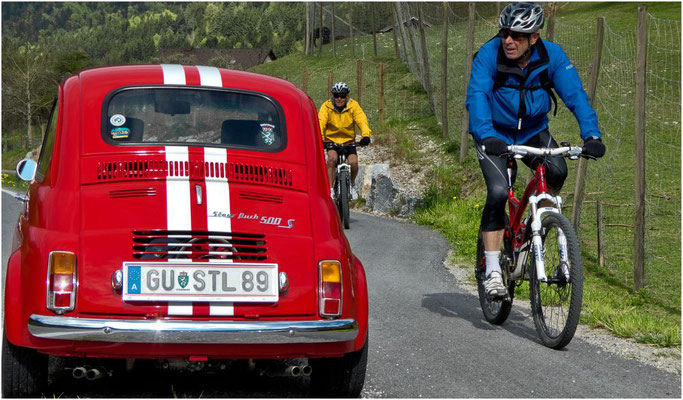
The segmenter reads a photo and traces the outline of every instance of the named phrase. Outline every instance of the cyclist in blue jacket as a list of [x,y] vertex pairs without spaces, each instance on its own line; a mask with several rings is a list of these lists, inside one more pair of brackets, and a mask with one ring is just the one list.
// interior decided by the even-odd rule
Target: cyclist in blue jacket
[[[554,102],[556,112],[557,101],[553,92],[553,88],[578,121],[581,137],[584,141],[583,153],[594,158],[602,157],[606,150],[601,138],[596,114],[589,102],[578,74],[561,47],[554,43],[541,40],[538,30],[544,26],[543,8],[535,3],[524,2],[508,4],[500,14],[498,35],[483,45],[475,55],[467,92],[466,105],[469,115],[469,132],[473,135],[480,165],[487,185],[487,200],[483,210],[481,223],[485,252],[486,277],[485,286],[487,294],[491,297],[503,297],[507,292],[502,279],[499,258],[503,235],[507,189],[506,158],[501,156],[507,151],[507,145],[516,144],[538,147],[559,147],[548,131],[548,114]],[[563,156],[550,158],[546,167],[548,185],[551,192],[558,193],[567,177],[567,167]],[[521,159],[529,168],[535,168],[533,156]]]

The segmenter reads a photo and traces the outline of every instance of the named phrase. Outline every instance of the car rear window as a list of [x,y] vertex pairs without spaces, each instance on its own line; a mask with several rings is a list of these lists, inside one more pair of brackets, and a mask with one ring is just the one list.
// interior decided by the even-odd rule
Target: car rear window
[[118,144],[166,144],[191,143],[195,145],[218,145],[230,147],[242,147],[262,151],[278,151],[284,148],[286,140],[282,110],[274,100],[262,94],[239,91],[187,88],[129,88],[114,93],[109,96],[106,108],[103,136],[107,142]]

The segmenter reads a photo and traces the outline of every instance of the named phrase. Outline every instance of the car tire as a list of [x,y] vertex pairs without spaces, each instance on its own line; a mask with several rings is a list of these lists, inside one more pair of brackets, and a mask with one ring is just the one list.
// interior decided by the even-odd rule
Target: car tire
[[7,339],[5,334],[3,334],[2,353],[2,398],[12,397],[16,398],[29,397],[41,397],[47,386],[48,360],[48,356],[40,353],[32,349],[13,345]]
[[366,371],[368,352],[368,336],[366,335],[365,343],[362,349],[339,358],[313,359],[309,361],[312,368],[311,381],[312,389],[316,397],[337,398],[359,398],[364,384]]

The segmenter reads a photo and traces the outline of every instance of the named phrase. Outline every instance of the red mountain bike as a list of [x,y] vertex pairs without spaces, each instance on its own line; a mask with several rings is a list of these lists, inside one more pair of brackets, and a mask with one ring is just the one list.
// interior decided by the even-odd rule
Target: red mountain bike
[[[561,213],[562,197],[550,194],[546,183],[545,162],[549,157],[562,155],[574,161],[582,156],[582,147],[570,147],[568,143],[562,143],[560,148],[538,148],[516,145],[508,146],[507,174],[508,178],[508,202],[509,216],[506,220],[500,263],[504,283],[508,289],[508,295],[501,299],[488,298],[484,288],[485,268],[484,247],[480,228],[477,249],[477,259],[475,270],[481,307],[487,321],[493,324],[502,324],[509,316],[516,287],[526,280],[530,282],[530,297],[534,324],[543,344],[554,349],[561,349],[571,341],[578,325],[582,302],[583,282],[583,269],[579,242],[573,227],[569,220]],[[527,186],[521,200],[517,198],[513,189],[515,170],[515,160],[527,155],[536,155],[539,160],[534,176]],[[529,204],[531,206],[526,218],[522,218]]]

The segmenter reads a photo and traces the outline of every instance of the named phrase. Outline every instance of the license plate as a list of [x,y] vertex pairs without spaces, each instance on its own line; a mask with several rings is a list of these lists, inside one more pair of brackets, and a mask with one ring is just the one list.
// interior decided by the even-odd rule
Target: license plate
[[190,301],[213,302],[278,302],[278,264],[237,264],[197,263],[180,264],[145,262],[124,262],[123,267],[124,277],[122,295],[123,301]]

